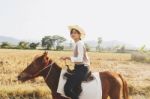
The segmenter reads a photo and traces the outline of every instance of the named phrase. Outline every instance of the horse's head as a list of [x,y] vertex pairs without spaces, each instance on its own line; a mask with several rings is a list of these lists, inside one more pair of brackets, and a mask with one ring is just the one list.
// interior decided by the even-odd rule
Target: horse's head
[[23,81],[23,82],[29,80],[38,76],[41,76],[42,74],[42,72],[40,72],[43,68],[49,64],[50,61],[51,63],[51,60],[49,60],[48,53],[49,52],[44,52],[43,55],[35,57],[35,59],[21,72],[18,76],[18,80]]

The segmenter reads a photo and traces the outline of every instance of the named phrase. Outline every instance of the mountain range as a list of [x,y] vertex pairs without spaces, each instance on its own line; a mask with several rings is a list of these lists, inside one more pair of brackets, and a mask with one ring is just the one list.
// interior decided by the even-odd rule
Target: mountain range
[[19,40],[15,38],[4,36],[0,36],[0,43],[4,42],[8,42],[14,45],[16,44],[21,40]]

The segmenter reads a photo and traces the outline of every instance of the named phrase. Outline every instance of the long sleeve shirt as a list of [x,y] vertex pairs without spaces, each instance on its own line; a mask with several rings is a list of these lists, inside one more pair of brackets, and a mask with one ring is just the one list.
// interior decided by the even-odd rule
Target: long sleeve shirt
[[90,61],[86,51],[86,49],[83,41],[80,40],[76,42],[73,46],[73,56],[70,57],[72,62],[74,62],[76,64],[85,64],[85,66],[89,66],[90,65]]

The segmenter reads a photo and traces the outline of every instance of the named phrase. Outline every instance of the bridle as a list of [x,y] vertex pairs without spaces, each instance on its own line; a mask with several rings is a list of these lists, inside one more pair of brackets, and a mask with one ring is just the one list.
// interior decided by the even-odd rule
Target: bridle
[[[51,61],[51,63],[46,66],[43,66],[45,67],[36,73],[37,74],[32,75],[32,79],[33,78],[37,76],[43,71],[49,67],[50,67],[50,68],[46,76],[45,81],[46,81],[52,69],[53,65],[56,61],[57,59],[55,61]],[[69,68],[69,64],[68,66],[65,59],[65,67],[66,65],[68,69]]]
[[46,81],[52,69],[53,65],[55,62],[56,61],[51,61],[51,63],[46,66],[43,66],[45,67],[36,73],[37,74],[32,75],[32,79],[33,78],[37,76],[43,71],[49,67],[50,67],[50,68],[46,76],[45,81]]

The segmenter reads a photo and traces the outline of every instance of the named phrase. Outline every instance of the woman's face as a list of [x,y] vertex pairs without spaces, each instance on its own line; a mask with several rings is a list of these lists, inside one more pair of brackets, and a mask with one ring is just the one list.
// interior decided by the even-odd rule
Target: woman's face
[[78,31],[74,29],[72,30],[71,31],[70,35],[73,40],[80,40],[80,35],[79,31]]

